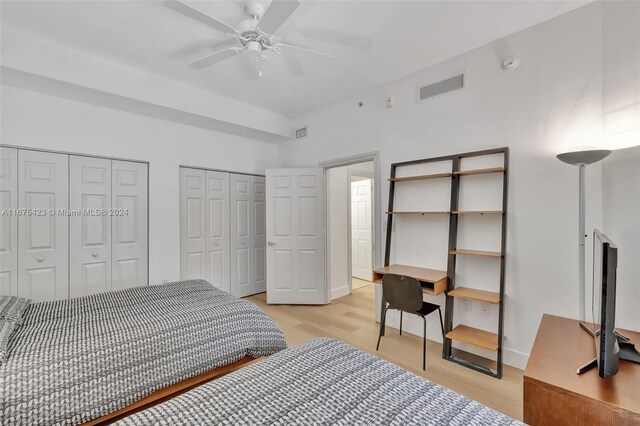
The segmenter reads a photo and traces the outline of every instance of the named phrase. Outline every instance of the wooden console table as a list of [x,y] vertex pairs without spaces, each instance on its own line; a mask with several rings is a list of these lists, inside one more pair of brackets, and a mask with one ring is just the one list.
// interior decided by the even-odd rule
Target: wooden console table
[[[640,364],[635,364],[625,361],[620,362],[619,371],[615,376],[604,379],[599,376],[596,368],[580,376],[576,374],[577,368],[595,357],[594,339],[580,327],[578,321],[561,317],[545,314],[542,319],[537,335],[524,375],[524,422],[533,426],[540,425],[609,425],[613,426],[640,425]],[[623,330],[618,331],[633,341],[640,348],[640,333]]]

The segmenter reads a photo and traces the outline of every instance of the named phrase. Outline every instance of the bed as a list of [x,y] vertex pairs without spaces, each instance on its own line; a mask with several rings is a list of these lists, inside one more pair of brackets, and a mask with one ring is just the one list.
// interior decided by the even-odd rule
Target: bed
[[417,376],[384,360],[360,351],[345,343],[335,339],[321,338],[284,351],[245,367],[217,380],[198,387],[173,399],[122,419],[117,424],[122,426],[159,425],[333,425],[473,425],[477,426],[518,425],[522,423],[448,389]]
[[105,421],[114,413],[128,412],[129,407],[138,409],[149,399],[165,398],[229,371],[255,358],[270,355],[286,348],[286,341],[280,328],[254,304],[236,298],[201,280],[189,280],[154,286],[139,287],[63,301],[32,303],[23,299],[3,297],[0,306],[0,412],[3,424],[74,424]]

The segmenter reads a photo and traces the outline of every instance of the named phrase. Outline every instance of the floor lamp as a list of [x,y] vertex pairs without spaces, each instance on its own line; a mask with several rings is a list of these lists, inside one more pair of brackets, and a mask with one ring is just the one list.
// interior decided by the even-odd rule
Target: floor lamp
[[585,321],[585,220],[585,169],[587,165],[600,161],[610,154],[611,150],[584,150],[568,152],[557,155],[558,159],[568,164],[579,166],[579,221],[578,234],[579,238],[578,242],[579,260],[579,321]]

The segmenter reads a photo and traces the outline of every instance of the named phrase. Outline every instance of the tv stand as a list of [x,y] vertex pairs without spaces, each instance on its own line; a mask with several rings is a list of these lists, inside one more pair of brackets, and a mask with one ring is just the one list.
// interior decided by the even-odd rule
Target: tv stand
[[619,359],[630,362],[640,364],[640,352],[636,349],[634,344],[629,341],[629,339],[625,340],[621,339],[619,334],[618,337],[618,343],[620,348],[620,352]]
[[[596,369],[581,375],[576,375],[575,370],[577,365],[592,358],[595,352],[593,337],[581,330],[576,320],[544,314],[529,359],[524,376],[524,422],[532,426],[597,425],[615,426],[628,425],[640,426],[640,394],[638,386],[640,382],[640,364],[624,361],[619,363],[619,371],[616,375],[604,379],[599,376]],[[640,346],[640,333],[624,330],[618,331],[638,347]],[[622,339],[621,352],[628,353],[626,342]]]
[[[640,364],[640,352],[636,349],[634,344],[630,340],[629,338],[617,332],[615,332],[619,348],[619,361],[626,361]],[[598,366],[598,359],[595,358],[577,369],[577,375],[583,374]],[[582,322],[580,322],[580,326],[588,332],[594,338],[599,335],[599,331],[594,331],[592,330]]]

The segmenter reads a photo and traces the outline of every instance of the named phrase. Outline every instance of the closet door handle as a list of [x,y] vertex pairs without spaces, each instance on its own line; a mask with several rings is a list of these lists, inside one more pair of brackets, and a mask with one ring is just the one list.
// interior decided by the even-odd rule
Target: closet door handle
[[276,243],[270,241],[266,244],[268,244],[268,246],[274,246]]
[[39,261],[40,263],[44,261],[44,258],[43,257],[39,257],[36,259],[38,263]]

